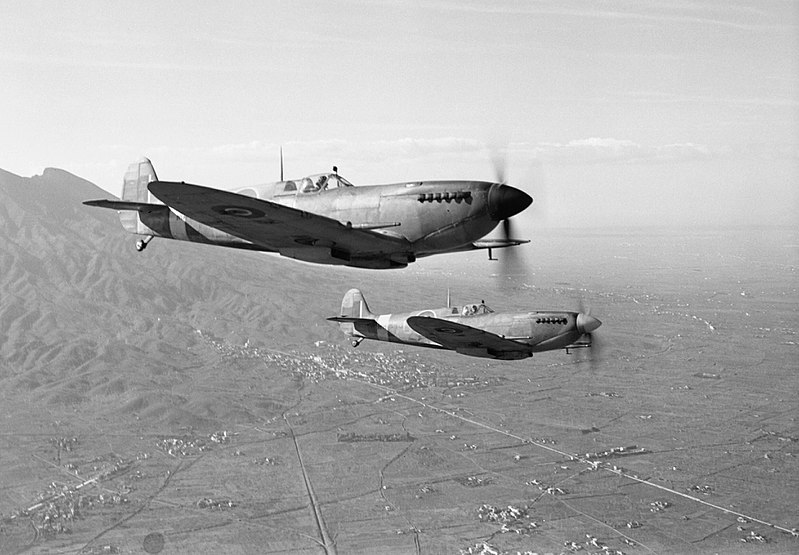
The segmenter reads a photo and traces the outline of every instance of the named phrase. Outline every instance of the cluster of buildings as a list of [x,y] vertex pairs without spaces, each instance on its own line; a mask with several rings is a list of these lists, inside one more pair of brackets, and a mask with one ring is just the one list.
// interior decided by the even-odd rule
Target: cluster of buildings
[[551,495],[564,495],[569,493],[562,488],[554,486],[549,486],[544,484],[540,481],[536,479],[533,479],[526,482],[525,481],[525,485],[532,486],[536,486],[539,490]]
[[[749,531],[749,533],[738,539],[742,543],[769,543],[770,541],[767,537],[754,531]],[[741,524],[745,524],[749,523],[749,520],[741,516],[736,519]],[[737,532],[746,532],[746,529],[741,525],[737,526]],[[798,535],[795,529],[791,532],[794,537]]]
[[[762,534],[759,534],[754,531],[750,531],[749,534],[739,539],[740,542],[745,543],[755,542],[762,543],[769,543],[770,540]],[[742,527],[739,526],[738,529],[740,531],[744,531]]]
[[207,451],[211,447],[201,438],[196,438],[186,436],[182,437],[165,437],[156,441],[156,447],[172,456],[190,456],[199,454],[201,452]]
[[48,441],[55,447],[60,451],[71,452],[78,443],[78,438],[76,437],[66,438],[68,437],[53,437]]
[[483,478],[476,476],[470,476],[464,477],[455,478],[456,482],[464,486],[471,487],[479,487],[489,485],[493,481],[489,478]]
[[697,493],[700,493],[704,495],[711,495],[713,490],[711,486],[707,485],[693,485],[688,488],[688,492],[689,491]]
[[372,441],[385,442],[412,442],[416,439],[407,432],[401,433],[392,433],[388,434],[378,433],[359,434],[352,432],[339,432],[337,435],[337,442],[368,442]]
[[541,437],[537,438],[530,438],[522,441],[524,443],[528,444],[551,445],[556,445],[557,441],[551,438],[545,437]]
[[614,447],[604,451],[583,454],[582,456],[578,455],[573,455],[573,458],[582,458],[586,460],[594,460],[602,458],[619,457],[646,454],[650,452],[649,450],[639,447],[635,445],[624,447]]
[[621,397],[619,393],[611,391],[609,392],[602,391],[600,392],[590,392],[586,394],[586,397],[590,397],[601,396],[610,398],[614,398]]
[[232,508],[236,505],[232,500],[220,500],[209,498],[201,498],[196,504],[197,508],[203,509],[222,510]]
[[521,551],[506,551],[496,547],[484,541],[479,541],[471,546],[459,549],[459,555],[541,555],[541,552],[529,550]]
[[95,555],[116,554],[121,553],[120,548],[112,544],[103,544],[105,545],[100,545],[85,547],[81,550],[81,555]]
[[650,512],[659,512],[665,510],[672,505],[667,501],[663,501],[659,500],[658,501],[654,501],[650,503]]
[[320,341],[315,345],[319,348],[325,348],[329,352],[322,354],[300,353],[284,353],[250,346],[248,342],[240,346],[230,344],[197,330],[196,333],[206,340],[223,356],[230,359],[259,359],[272,366],[315,383],[330,379],[341,379],[350,376],[369,382],[401,390],[431,387],[488,387],[499,384],[504,378],[496,376],[454,376],[441,369],[417,359],[409,359],[399,351],[390,355],[365,351],[346,351],[336,345],[331,345]]
[[568,541],[564,542],[564,545],[569,551],[573,552],[580,551],[584,549],[594,550],[599,549],[603,554],[614,555],[625,555],[622,550],[612,548],[591,534],[586,534],[586,540],[583,542]]
[[459,549],[459,555],[504,555],[504,553],[497,548],[488,543],[483,541],[479,541],[473,545],[466,548]]
[[489,522],[501,524],[500,533],[507,533],[512,532],[518,534],[526,534],[538,528],[538,524],[530,518],[528,513],[529,507],[517,507],[510,505],[506,508],[501,508],[486,504],[479,506],[477,513],[479,520],[483,522]]
[[261,466],[266,465],[271,466],[275,466],[281,463],[278,457],[263,457],[261,458],[257,458],[253,460],[253,464]]
[[[11,515],[11,519],[26,517],[35,532],[37,538],[51,539],[60,534],[71,533],[71,526],[72,522],[82,517],[86,511],[96,507],[125,504],[129,502],[128,498],[121,492],[91,495],[80,492],[81,487],[99,480],[95,478],[77,486],[73,486],[51,482],[46,490],[38,495],[39,502],[28,508],[19,510]],[[104,473],[108,477],[119,471],[113,469]]]
[[237,433],[232,433],[225,430],[214,432],[209,435],[209,439],[214,443],[225,444],[229,442],[233,436],[237,435]]
[[163,437],[156,441],[156,447],[172,456],[192,456],[210,450],[212,447],[211,443],[226,444],[237,434],[223,430],[209,434],[208,439],[190,436],[172,437]]

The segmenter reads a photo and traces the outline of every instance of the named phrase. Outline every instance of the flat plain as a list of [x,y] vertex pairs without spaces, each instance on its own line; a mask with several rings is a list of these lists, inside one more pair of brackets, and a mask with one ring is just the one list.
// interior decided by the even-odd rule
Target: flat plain
[[[59,170],[28,179],[0,171],[0,400],[0,552],[17,553],[569,553],[790,553],[798,551],[799,501],[799,335],[799,231],[785,228],[693,229],[539,230],[510,267],[486,260],[484,253],[441,256],[398,271],[374,272],[313,266],[271,256],[161,240],[137,254],[112,213],[82,207],[79,201],[105,196],[97,187]],[[399,312],[444,304],[448,287],[456,304],[483,300],[495,310],[572,309],[583,303],[602,321],[594,354],[553,352],[514,362],[493,362],[445,352],[366,342],[355,350],[326,317],[336,315],[345,290],[359,286],[374,312]]]

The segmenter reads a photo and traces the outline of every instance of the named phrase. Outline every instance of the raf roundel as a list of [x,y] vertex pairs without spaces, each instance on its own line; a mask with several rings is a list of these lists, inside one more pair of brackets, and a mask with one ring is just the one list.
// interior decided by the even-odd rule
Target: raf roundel
[[248,219],[254,219],[264,217],[265,213],[257,209],[240,206],[227,206],[221,205],[212,207],[212,210],[217,213],[222,215],[231,216]]

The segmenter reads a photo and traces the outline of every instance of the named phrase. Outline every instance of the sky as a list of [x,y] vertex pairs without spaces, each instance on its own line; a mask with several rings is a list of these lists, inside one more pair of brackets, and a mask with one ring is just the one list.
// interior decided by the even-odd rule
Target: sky
[[116,1],[5,1],[0,21],[0,168],[25,176],[40,174],[47,167],[64,168],[119,196],[125,167],[142,156],[150,157],[160,178],[229,189],[278,179],[281,145],[287,179],[328,170],[334,165],[355,185],[436,179],[506,180],[534,196],[535,204],[522,218],[522,227],[799,225],[799,1],[731,1],[651,0],[586,2],[516,0],[343,1]]

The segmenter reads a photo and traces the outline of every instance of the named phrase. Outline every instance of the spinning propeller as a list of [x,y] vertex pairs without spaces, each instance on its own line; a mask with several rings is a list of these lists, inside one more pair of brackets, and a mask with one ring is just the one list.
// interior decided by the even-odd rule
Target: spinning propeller
[[[491,217],[500,222],[500,237],[503,242],[514,241],[511,217],[525,210],[534,201],[527,193],[506,184],[506,159],[505,152],[497,148],[491,148],[491,160],[494,167],[495,182],[497,185],[493,186],[489,192],[488,202]],[[502,261],[502,274],[510,275],[514,265],[518,270],[519,258],[514,246],[503,249],[498,259]]]
[[576,320],[576,324],[577,330],[583,334],[578,342],[588,349],[588,355],[587,359],[592,370],[597,359],[601,357],[601,343],[593,332],[601,326],[601,321],[591,315],[591,310],[590,306],[586,309],[581,297],[578,303],[578,314]]

